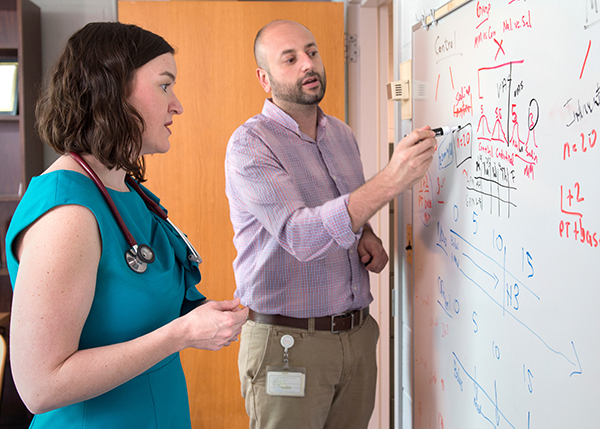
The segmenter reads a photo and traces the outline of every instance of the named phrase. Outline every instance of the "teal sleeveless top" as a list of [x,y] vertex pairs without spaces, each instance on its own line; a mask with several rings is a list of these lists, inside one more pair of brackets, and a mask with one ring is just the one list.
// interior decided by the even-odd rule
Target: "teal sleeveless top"
[[[148,209],[139,195],[133,189],[128,192],[108,191],[129,230],[138,243],[148,244],[155,252],[156,258],[143,274],[135,273],[127,265],[123,254],[129,247],[105,200],[91,179],[75,171],[59,170],[33,178],[13,216],[6,237],[7,263],[13,289],[19,266],[11,247],[17,235],[49,210],[57,206],[72,204],[86,207],[94,214],[100,230],[102,250],[98,268],[96,288],[92,305],[81,334],[79,349],[87,349],[128,341],[151,332],[180,316],[184,301],[198,301],[204,299],[195,286],[200,280],[198,265],[187,260],[187,246],[170,225]],[[178,352],[168,357],[132,380],[98,397],[34,416],[30,428],[59,429],[83,428],[88,429],[174,428],[183,429],[191,427],[186,383]],[[158,198],[142,187],[147,194],[158,203]]]

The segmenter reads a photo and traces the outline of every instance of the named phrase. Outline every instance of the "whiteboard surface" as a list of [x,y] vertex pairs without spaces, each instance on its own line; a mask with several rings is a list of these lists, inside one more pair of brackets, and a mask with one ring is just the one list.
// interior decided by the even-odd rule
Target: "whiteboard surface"
[[452,135],[439,137],[437,154],[425,178],[413,189],[414,261],[414,399],[413,419],[415,428],[600,428],[597,415],[600,410],[600,139],[600,18],[598,0],[559,1],[510,0],[481,2],[472,0],[429,26],[416,25],[413,34],[413,127],[461,125],[462,129]]

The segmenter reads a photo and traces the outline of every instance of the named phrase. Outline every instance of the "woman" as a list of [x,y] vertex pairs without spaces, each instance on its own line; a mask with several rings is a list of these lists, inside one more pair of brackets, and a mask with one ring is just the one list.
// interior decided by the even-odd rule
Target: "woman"
[[[194,286],[201,280],[196,260],[188,258],[188,247],[172,226],[149,209],[141,197],[145,191],[155,202],[159,200],[143,188],[137,193],[127,176],[132,175],[138,183],[144,180],[143,155],[167,152],[172,118],[184,111],[173,90],[177,72],[173,48],[159,36],[135,26],[116,23],[91,23],[72,35],[55,66],[47,89],[37,106],[38,131],[43,140],[61,155],[41,176],[34,178],[16,211],[7,236],[9,270],[14,291],[11,321],[11,365],[16,386],[25,404],[35,415],[31,428],[185,428],[191,426],[185,381],[178,352],[188,347],[215,351],[236,341],[248,312],[239,308],[239,301],[206,302]],[[104,186],[134,239],[149,246],[131,247],[100,189]],[[185,302],[194,304],[189,312],[182,310]],[[91,179],[96,174],[102,183],[97,187]]]

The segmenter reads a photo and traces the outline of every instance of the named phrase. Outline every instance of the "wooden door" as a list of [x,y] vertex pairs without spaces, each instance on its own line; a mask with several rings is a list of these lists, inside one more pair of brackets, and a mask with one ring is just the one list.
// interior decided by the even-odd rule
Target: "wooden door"
[[[175,90],[184,108],[184,115],[174,118],[169,154],[147,157],[148,177],[147,186],[158,195],[169,210],[171,219],[189,236],[204,260],[201,266],[202,280],[198,288],[210,299],[231,299],[235,288],[232,263],[236,255],[232,242],[233,232],[229,219],[229,209],[225,192],[224,159],[227,142],[234,130],[248,119],[261,111],[266,95],[256,79],[253,46],[255,34],[265,24],[275,19],[291,19],[306,25],[315,35],[327,71],[328,83],[327,93],[321,105],[325,112],[344,120],[345,111],[343,3],[287,2],[257,2],[151,1],[137,2],[119,1],[120,22],[137,24],[164,37],[176,50],[178,74]],[[248,428],[248,420],[241,395],[237,366],[238,344],[217,352],[186,350],[181,354],[188,384],[193,428]]]

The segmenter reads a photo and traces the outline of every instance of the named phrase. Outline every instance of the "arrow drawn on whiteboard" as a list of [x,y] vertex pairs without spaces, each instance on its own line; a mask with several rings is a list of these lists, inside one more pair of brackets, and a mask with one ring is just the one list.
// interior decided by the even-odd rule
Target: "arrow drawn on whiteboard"
[[575,354],[575,356],[577,360],[577,366],[579,367],[579,371],[575,371],[570,374],[570,376],[573,376],[575,374],[581,374],[582,372],[581,364],[576,351],[575,348],[573,341],[571,341],[572,347],[573,345],[573,350]]
[[[503,310],[503,312],[513,318],[517,323],[521,325],[534,336],[539,339],[544,346],[552,352],[562,357],[572,365],[578,368],[578,370],[573,371],[570,375],[582,373],[582,368],[573,342],[571,340],[574,356],[574,358],[570,358],[564,353],[550,346],[546,340],[545,340],[531,328],[517,317],[513,312],[502,303],[498,301],[487,292],[475,279],[471,277],[461,268],[458,269],[462,274],[482,291],[491,301]],[[451,229],[450,232],[460,239],[466,244],[490,261],[499,267],[514,278],[507,270],[493,259],[475,247],[461,236]],[[482,268],[481,265],[476,263],[473,258],[464,253],[461,254],[472,262],[475,267],[491,277],[497,279],[497,276],[491,274]],[[526,290],[530,291],[539,301],[540,298],[528,288],[523,285]]]
[[442,247],[442,246],[440,243],[436,243],[436,244],[446,255],[447,257],[448,255],[448,253],[444,247]]
[[[511,276],[516,281],[518,281],[521,286],[532,294],[536,299],[540,300],[540,297],[528,287],[520,281],[513,275],[502,265],[486,254],[482,251],[477,248],[454,230],[450,229],[450,233],[454,235],[460,239],[466,244],[486,259],[491,262],[498,267],[503,271]],[[493,276],[485,270],[478,264],[474,261],[475,260],[464,253],[462,254],[474,263],[475,266],[488,275]],[[493,277],[498,278],[494,274]]]
[[483,272],[495,280],[494,289],[497,289],[499,282],[500,281],[498,277],[495,273],[491,273],[485,270],[480,266],[468,255],[464,253],[463,252],[463,256],[464,256],[468,259],[478,268]]
[[452,316],[444,306],[441,302],[441,301],[438,300],[437,302],[445,313],[452,319],[453,318]]
[[486,291],[474,280],[467,275],[461,267],[460,272],[468,279],[472,281],[476,286],[480,288],[489,299],[498,306],[503,309],[504,312],[510,316],[532,334],[541,341],[544,346],[554,353],[563,357],[571,364],[579,367],[579,371],[576,371],[571,374],[572,376],[574,373],[581,374],[581,367],[573,342],[571,342],[573,346],[573,350],[575,355],[575,359],[577,359],[577,364],[565,354],[551,347],[544,339],[518,318],[508,309],[500,303],[498,302]]
[[482,405],[477,406],[477,398],[474,402],[478,413],[488,422],[494,427],[498,427],[500,422],[500,416],[511,427],[515,429],[515,426],[511,423],[498,406],[496,382],[494,380],[494,393],[495,399],[493,399],[483,386],[467,371],[462,363],[457,356],[455,352],[451,352],[454,357],[454,372],[455,378],[460,379],[460,376],[457,365],[458,364],[464,373],[473,383],[476,387],[476,391],[480,390],[494,408],[494,411],[496,415],[496,425],[491,419],[482,412]]

